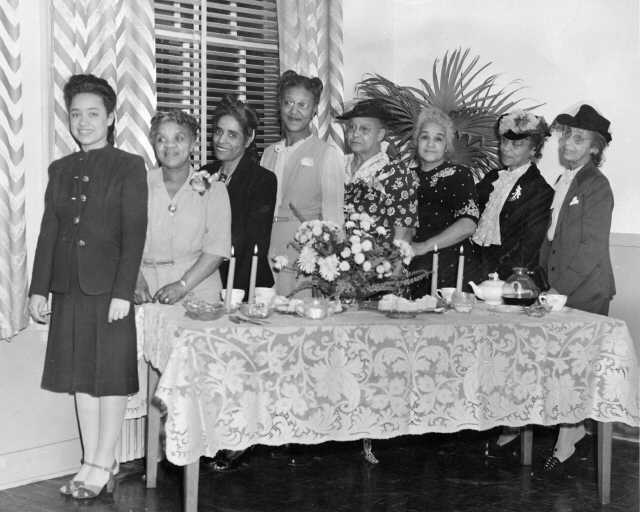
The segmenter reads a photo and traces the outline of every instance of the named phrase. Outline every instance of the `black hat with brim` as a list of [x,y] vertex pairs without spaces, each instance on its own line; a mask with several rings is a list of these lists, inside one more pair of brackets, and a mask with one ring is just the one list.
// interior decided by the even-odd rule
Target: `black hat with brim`
[[336,118],[338,120],[347,120],[358,117],[363,117],[376,118],[382,121],[389,121],[390,116],[383,104],[379,101],[371,99],[367,99],[359,102],[349,111],[344,113]]
[[598,113],[594,108],[587,104],[582,104],[575,116],[568,114],[560,114],[555,119],[553,123],[581,129],[596,132],[603,136],[608,143],[613,139],[609,131],[610,121]]

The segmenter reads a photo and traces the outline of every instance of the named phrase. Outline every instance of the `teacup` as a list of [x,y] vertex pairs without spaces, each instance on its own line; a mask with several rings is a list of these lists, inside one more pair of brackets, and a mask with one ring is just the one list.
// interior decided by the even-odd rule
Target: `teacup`
[[[243,289],[237,289],[233,288],[231,295],[231,307],[237,307],[241,303],[244,298],[245,292]],[[220,296],[223,302],[227,301],[226,300],[226,289],[222,289],[220,292]]]
[[268,287],[255,287],[255,304],[271,305],[272,301],[276,294],[275,289]]
[[436,293],[437,297],[441,298],[445,303],[450,304],[451,302],[452,296],[456,289],[455,287],[443,287],[445,288],[440,288],[436,290]]
[[454,291],[451,298],[451,304],[455,310],[454,311],[467,313],[471,311],[476,301],[474,293],[463,292],[455,290]]
[[567,295],[543,292],[538,296],[538,301],[544,306],[546,306],[552,310],[550,311],[558,311],[562,310],[565,305],[567,300]]

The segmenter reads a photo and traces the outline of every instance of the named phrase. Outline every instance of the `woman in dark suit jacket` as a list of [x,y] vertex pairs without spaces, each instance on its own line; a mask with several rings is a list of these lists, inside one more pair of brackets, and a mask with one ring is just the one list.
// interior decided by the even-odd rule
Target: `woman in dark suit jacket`
[[[475,233],[472,238],[473,253],[471,262],[473,279],[482,282],[490,272],[497,272],[502,280],[512,275],[514,267],[523,267],[533,270],[537,267],[540,246],[544,238],[550,218],[550,207],[554,190],[548,185],[535,164],[540,155],[549,131],[544,118],[527,112],[517,111],[501,117],[498,124],[498,132],[500,136],[500,160],[506,168],[489,172],[477,186],[478,197],[482,213]],[[504,428],[498,439],[487,443],[484,453],[490,457],[503,457],[512,451],[518,436],[518,429]]]
[[[232,218],[232,244],[236,261],[236,267],[234,277],[234,288],[245,289],[245,300],[248,296],[251,262],[256,244],[258,252],[256,287],[273,287],[274,281],[268,259],[272,222],[276,198],[277,182],[275,175],[258,164],[254,141],[258,123],[257,116],[249,106],[238,100],[226,96],[219,104],[213,114],[214,126],[213,143],[216,161],[202,168],[215,175],[226,184],[231,206]],[[223,285],[227,283],[228,262],[224,262],[220,269]]]
[[472,272],[474,280],[483,281],[490,272],[497,272],[502,280],[512,275],[514,266],[533,269],[537,266],[539,250],[547,229],[550,217],[549,209],[553,196],[553,190],[542,176],[535,163],[540,158],[545,139],[549,134],[547,124],[543,118],[527,112],[519,111],[502,116],[497,127],[500,137],[500,157],[505,169],[490,171],[477,185],[479,205],[482,213],[473,240]]
[[63,88],[71,133],[82,150],[50,164],[44,212],[35,255],[29,302],[30,313],[37,322],[45,322],[48,317],[48,294],[52,293],[51,317],[42,383],[43,389],[74,394],[83,448],[82,469],[59,491],[80,500],[96,498],[104,490],[111,491],[116,467],[115,456],[128,396],[138,391],[135,321],[131,304],[144,243],[147,220],[147,187],[143,158],[113,148],[115,93],[106,81],[91,75],[74,75]]

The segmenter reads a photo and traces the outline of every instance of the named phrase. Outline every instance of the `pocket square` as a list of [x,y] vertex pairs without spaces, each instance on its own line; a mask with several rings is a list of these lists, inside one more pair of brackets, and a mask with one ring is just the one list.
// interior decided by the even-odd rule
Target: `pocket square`
[[313,158],[307,157],[303,158],[302,158],[300,163],[301,163],[302,166],[312,166],[314,165],[314,161]]
[[571,201],[570,200],[569,206],[571,206],[579,204],[579,201],[577,196],[574,196]]

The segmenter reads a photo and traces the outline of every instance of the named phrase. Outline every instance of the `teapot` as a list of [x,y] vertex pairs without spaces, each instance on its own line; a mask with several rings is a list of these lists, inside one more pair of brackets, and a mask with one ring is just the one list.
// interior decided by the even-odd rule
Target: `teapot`
[[489,279],[484,281],[477,286],[472,280],[468,282],[477,298],[483,300],[490,305],[498,305],[502,304],[502,299],[504,282],[499,279],[499,274],[495,272],[489,274]]

